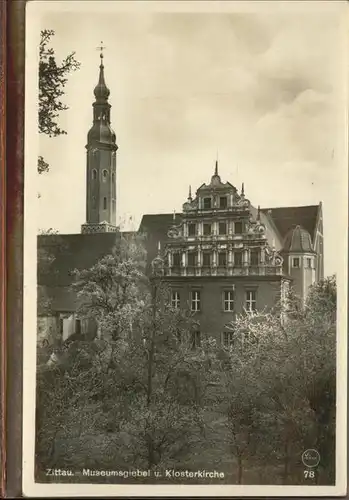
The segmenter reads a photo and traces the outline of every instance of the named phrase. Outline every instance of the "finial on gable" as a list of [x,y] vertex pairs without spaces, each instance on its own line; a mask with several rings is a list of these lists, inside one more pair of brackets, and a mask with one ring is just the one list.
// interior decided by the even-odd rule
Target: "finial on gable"
[[258,221],[260,221],[260,205],[258,205],[257,218]]
[[215,170],[214,175],[217,176],[218,176],[218,159],[216,159],[215,166]]
[[245,195],[244,190],[244,181],[242,184],[241,192],[241,196],[244,196]]
[[191,185],[189,185],[189,189],[188,198],[189,201],[192,201],[192,196]]
[[176,217],[176,211],[174,208],[173,213],[173,221],[175,221]]

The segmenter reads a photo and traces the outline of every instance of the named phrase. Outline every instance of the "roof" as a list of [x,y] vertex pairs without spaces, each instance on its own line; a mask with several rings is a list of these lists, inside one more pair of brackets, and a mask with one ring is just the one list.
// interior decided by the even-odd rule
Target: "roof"
[[176,214],[174,220],[174,213],[170,214],[147,214],[143,216],[139,228],[139,232],[144,233],[146,237],[147,261],[147,265],[150,266],[151,261],[155,258],[158,252],[158,245],[159,241],[162,242],[168,239],[167,234],[170,227],[181,223],[182,219],[182,214]]
[[311,237],[308,231],[299,225],[289,230],[285,238],[284,243],[283,250],[287,252],[313,252],[313,247]]
[[[38,284],[50,286],[63,286],[70,285],[72,278],[71,272],[75,269],[85,269],[91,267],[100,259],[104,256],[110,254],[115,246],[120,240],[121,233],[96,233],[92,234],[39,235],[37,240],[38,244]],[[50,262],[49,267],[44,266],[46,261]]]
[[319,205],[313,205],[311,206],[281,207],[269,208],[264,208],[260,210],[269,215],[274,222],[282,238],[285,238],[287,233],[292,227],[296,227],[298,225],[302,226],[311,236],[314,241],[318,209],[319,211]]

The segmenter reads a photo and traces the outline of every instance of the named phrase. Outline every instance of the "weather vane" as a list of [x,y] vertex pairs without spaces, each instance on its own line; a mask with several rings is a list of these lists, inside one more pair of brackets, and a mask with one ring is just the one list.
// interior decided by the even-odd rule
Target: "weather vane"
[[101,41],[101,45],[95,49],[100,51],[100,56],[101,58],[105,57],[103,55],[103,50],[107,49],[106,48],[103,44],[103,41]]

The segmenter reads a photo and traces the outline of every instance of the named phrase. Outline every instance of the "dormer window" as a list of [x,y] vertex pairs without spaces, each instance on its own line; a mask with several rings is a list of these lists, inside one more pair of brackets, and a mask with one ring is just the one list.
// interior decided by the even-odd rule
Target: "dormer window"
[[259,262],[259,254],[258,250],[251,250],[250,258],[250,262],[251,266],[258,266]]
[[203,252],[203,266],[206,267],[210,267],[211,265],[211,252]]
[[223,196],[219,198],[219,207],[224,209],[227,208],[227,197],[225,196]]
[[242,227],[242,222],[235,222],[234,224],[235,234],[242,234],[243,226]]
[[196,234],[196,224],[194,223],[189,223],[188,226],[188,235],[191,236],[195,236]]
[[207,197],[203,199],[203,208],[206,209],[211,209],[212,207],[212,201],[210,197]]
[[226,235],[227,233],[227,223],[225,222],[220,222],[219,225],[219,235]]
[[180,267],[181,259],[181,254],[179,252],[175,252],[173,255],[173,266],[176,267]]
[[206,237],[207,236],[211,235],[211,232],[212,228],[211,223],[204,223],[203,226],[203,233]]
[[197,262],[197,252],[188,252],[188,266],[192,267],[196,266]]
[[296,257],[298,258],[293,258],[292,263],[293,268],[300,268],[300,258]]
[[242,252],[240,251],[236,251],[238,252],[234,252],[234,265],[237,266],[242,266]]
[[219,252],[218,255],[218,265],[222,267],[225,267],[227,263],[227,256],[226,252]]

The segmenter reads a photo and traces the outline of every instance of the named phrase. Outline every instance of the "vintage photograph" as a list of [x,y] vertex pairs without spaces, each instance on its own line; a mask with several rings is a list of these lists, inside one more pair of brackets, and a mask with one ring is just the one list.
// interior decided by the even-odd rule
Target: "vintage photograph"
[[30,402],[33,483],[43,485],[90,485],[189,486],[224,486],[219,495],[232,495],[232,486],[271,486],[302,486],[302,495],[315,495],[318,487],[345,488],[344,464],[337,461],[346,434],[337,430],[345,420],[347,205],[347,14],[344,2],[281,2],[276,6],[266,2],[90,2],[30,2],[27,13],[27,106],[26,133],[28,148],[25,170],[27,246],[25,311],[32,310],[30,325],[24,328],[27,384],[26,399]]

